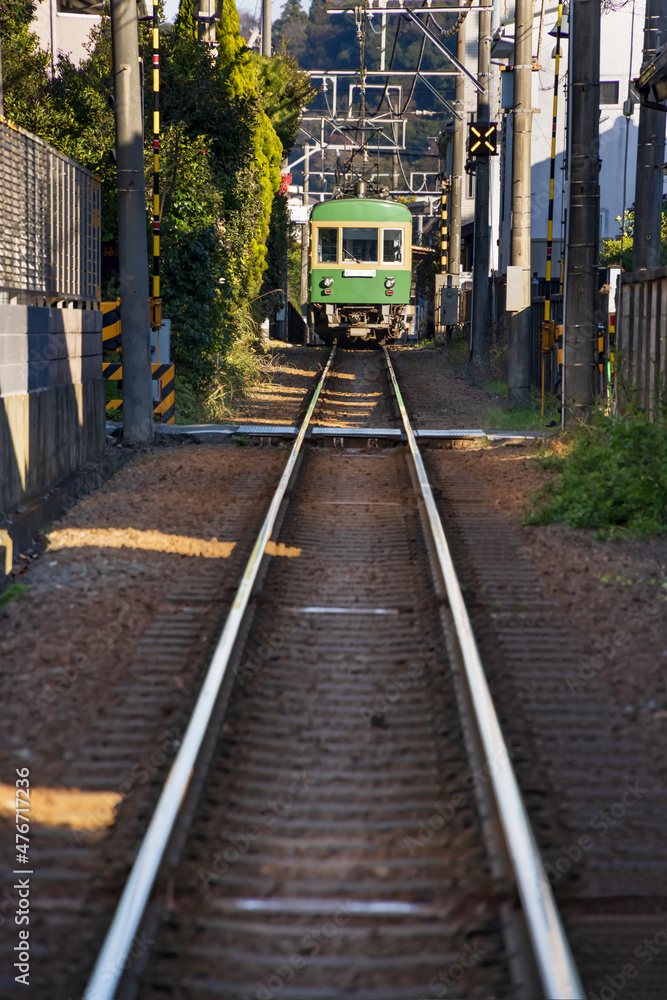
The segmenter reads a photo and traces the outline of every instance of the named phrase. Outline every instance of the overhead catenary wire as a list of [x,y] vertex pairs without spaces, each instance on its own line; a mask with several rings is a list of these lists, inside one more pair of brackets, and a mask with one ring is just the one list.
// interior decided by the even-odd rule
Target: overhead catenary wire
[[[418,79],[425,48],[426,36],[422,36],[422,40],[416,68],[411,87],[410,92],[401,110],[398,113],[400,117],[404,115],[413,97]],[[394,38],[388,73],[392,69],[401,22],[402,18],[399,18]],[[373,117],[379,113],[388,91],[389,81],[389,75],[387,75],[382,95],[375,111]],[[421,7],[426,6],[426,0],[423,0]],[[429,20],[429,16],[427,16],[427,25]]]
[[[420,72],[425,50],[427,37],[433,41],[435,37],[427,28],[432,20],[434,29],[442,36],[446,37],[457,31],[472,7],[472,0],[466,0],[465,9],[459,8],[460,14],[453,29],[443,30],[430,12],[426,10],[426,21],[424,27],[417,21],[422,29],[422,38],[416,68],[409,73],[412,83],[404,100],[401,94],[400,108],[395,110],[392,101],[388,99],[391,75],[395,63],[401,20],[417,20],[408,12],[404,12],[398,19],[394,36],[388,69],[382,71],[385,77],[381,95],[376,107],[369,115],[366,105],[366,30],[369,23],[375,35],[379,34],[371,23],[372,12],[358,7],[346,13],[354,13],[359,47],[359,72],[360,106],[357,129],[362,134],[357,142],[357,150],[363,153],[364,169],[367,161],[370,139],[367,135],[369,120],[380,115],[383,104],[387,101],[390,113],[398,118],[404,118],[414,97],[417,84],[422,80]],[[392,153],[396,158],[407,190],[411,193],[415,193],[407,178],[398,150],[398,141],[394,122],[392,130],[394,148]],[[326,87],[322,87],[330,123],[338,130],[343,130],[335,118],[329,102]],[[429,86],[434,95],[442,100],[451,115],[453,111],[433,88]],[[419,8],[423,11],[427,6],[427,0],[423,0]],[[378,133],[377,138],[378,146],[377,155],[380,156],[380,137]],[[437,42],[435,47],[442,48]],[[446,12],[447,8],[438,8]]]
[[[454,25],[449,30],[440,29],[440,33],[442,38],[450,37],[458,33],[459,30],[468,16],[469,10],[460,13]],[[468,0],[467,7],[471,9],[473,0]],[[432,18],[435,23],[435,18]]]
[[393,66],[396,49],[401,24],[401,20],[399,17],[397,24],[393,42],[389,65],[383,91],[376,109],[371,116],[374,117],[378,114],[386,96],[389,84],[389,74]]

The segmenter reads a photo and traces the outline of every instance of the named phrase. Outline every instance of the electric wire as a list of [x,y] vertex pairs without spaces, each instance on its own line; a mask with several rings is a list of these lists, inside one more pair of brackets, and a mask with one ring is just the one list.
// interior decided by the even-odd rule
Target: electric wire
[[[425,49],[426,39],[426,35],[422,35],[421,47],[420,50],[417,65],[409,94],[402,108],[399,113],[399,117],[401,117],[405,114],[414,94]],[[426,19],[426,23],[427,27],[431,18],[429,14]]]
[[[413,190],[413,189],[407,178],[400,153],[400,150],[396,142],[396,153],[397,159],[402,176],[407,189],[409,193],[415,195],[419,193],[419,192]],[[391,106],[391,100],[388,99],[390,107],[393,113],[393,109]]]
[[401,18],[399,18],[397,24],[393,42],[392,50],[390,58],[389,67],[385,81],[384,88],[380,100],[376,109],[372,114],[371,117],[378,115],[387,93],[389,82],[389,74],[393,66],[396,49],[401,23]]
[[[446,38],[456,34],[468,16],[469,10],[464,11],[466,12],[461,12],[454,25],[450,29],[446,30],[442,29],[438,26],[441,37]],[[471,8],[472,4],[472,0],[467,0],[466,7]],[[436,24],[435,18],[432,18]]]
[[[416,67],[408,94],[399,111],[395,111],[391,100],[388,95],[390,77],[394,62],[402,18],[399,17],[394,35],[389,63],[381,96],[375,109],[368,117],[373,118],[378,116],[386,99],[391,114],[403,119],[414,96],[425,51],[426,35],[422,35],[420,49]],[[376,36],[382,34],[374,28],[369,17],[359,17],[361,12],[357,11],[355,16],[360,53],[360,78],[361,100],[360,118],[363,126],[367,119],[367,113],[365,101],[365,63],[366,29],[368,24]],[[449,37],[457,32],[467,16],[472,5],[472,0],[466,0],[467,10],[461,13],[452,28],[445,31],[430,13],[426,16],[426,26],[431,20],[442,37]],[[416,194],[407,179],[400,155],[397,139],[393,133],[393,140],[396,146],[396,153],[399,165],[406,187],[410,193]],[[330,122],[339,130],[330,106],[326,90],[323,90]],[[363,134],[361,142],[357,141],[358,149],[365,150],[368,144]],[[427,6],[427,0],[422,0],[421,8]]]

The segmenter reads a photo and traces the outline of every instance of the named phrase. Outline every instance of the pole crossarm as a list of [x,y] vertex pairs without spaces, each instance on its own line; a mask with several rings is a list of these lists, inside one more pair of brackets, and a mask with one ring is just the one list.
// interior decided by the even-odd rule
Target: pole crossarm
[[429,81],[423,78],[421,73],[417,73],[418,77],[438,100],[442,103],[451,115],[458,121],[463,121],[462,117],[447,100],[442,97]]

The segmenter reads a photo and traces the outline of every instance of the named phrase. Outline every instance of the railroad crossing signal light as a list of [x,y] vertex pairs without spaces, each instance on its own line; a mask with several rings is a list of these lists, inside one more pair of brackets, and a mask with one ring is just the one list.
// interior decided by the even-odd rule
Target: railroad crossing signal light
[[498,139],[497,130],[498,128],[497,123],[481,122],[472,122],[469,126],[469,152],[471,156],[480,157],[484,157],[492,155],[498,155],[497,143]]

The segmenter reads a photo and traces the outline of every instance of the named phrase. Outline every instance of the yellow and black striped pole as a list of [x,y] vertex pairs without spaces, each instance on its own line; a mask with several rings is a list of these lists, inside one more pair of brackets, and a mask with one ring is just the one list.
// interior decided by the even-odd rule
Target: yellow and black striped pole
[[551,289],[553,233],[554,199],[556,147],[559,71],[561,48],[561,32],[563,4],[559,2],[557,15],[553,103],[549,195],[546,258],[546,290],[544,308],[544,319],[542,337],[542,414],[544,416],[544,400],[546,355],[552,351],[555,343],[555,328],[551,318]]
[[159,15],[158,0],[153,0],[152,11],[153,57],[153,93],[154,97],[153,110],[153,267],[153,278],[151,310],[151,325],[153,329],[159,329],[161,325],[160,270],[160,115],[159,103],[160,81]]
[[443,178],[441,182],[441,250],[440,267],[443,274],[447,272],[448,264],[448,213],[447,208],[448,186],[446,179]]

